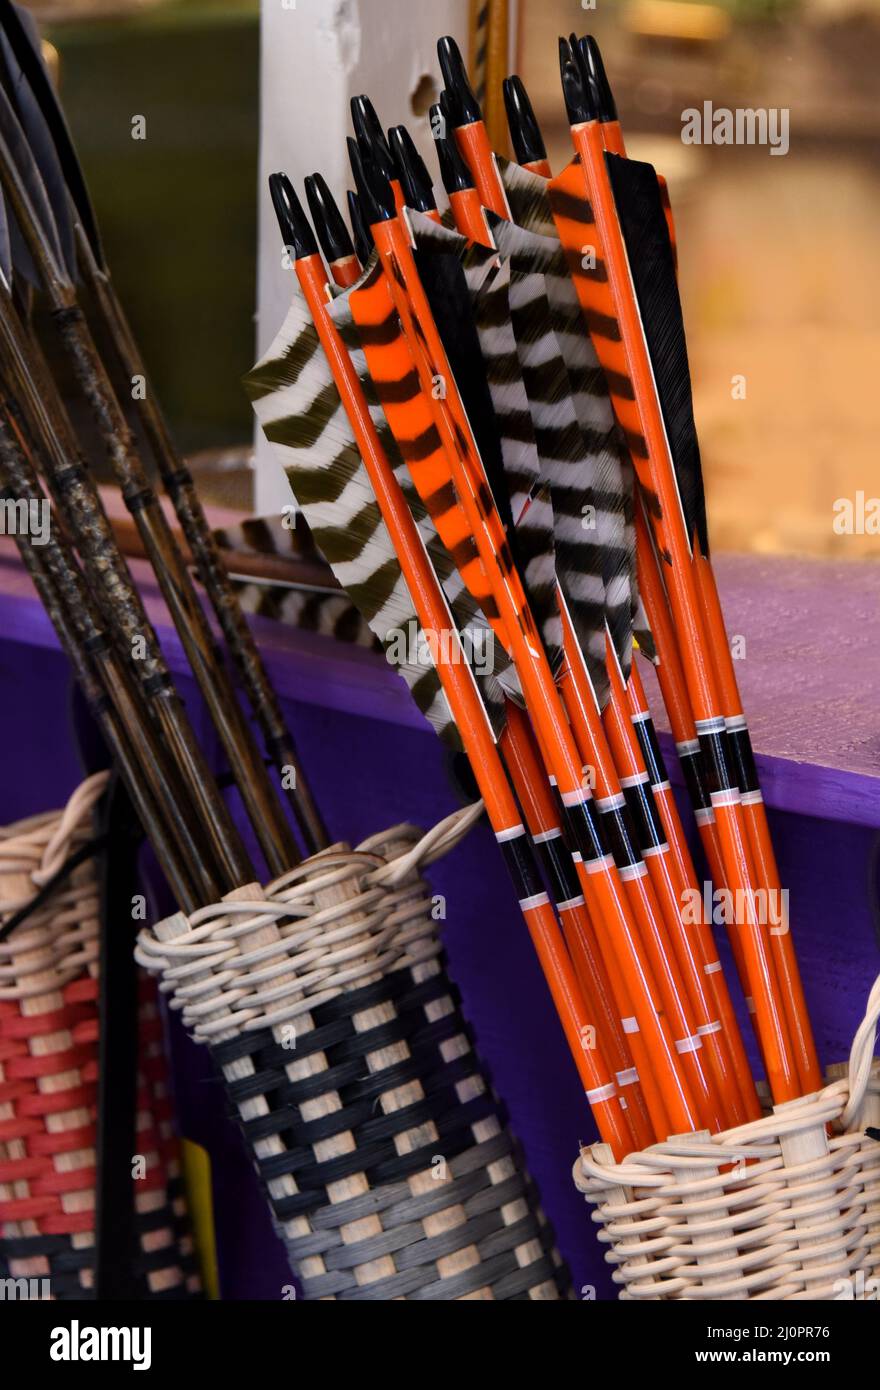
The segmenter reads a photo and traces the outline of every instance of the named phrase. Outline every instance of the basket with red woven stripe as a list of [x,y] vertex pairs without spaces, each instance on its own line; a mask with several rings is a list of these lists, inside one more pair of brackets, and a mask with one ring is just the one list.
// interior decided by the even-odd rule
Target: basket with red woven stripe
[[[97,1116],[100,1032],[98,960],[100,924],[99,870],[94,856],[85,857],[67,874],[58,874],[92,839],[94,809],[106,786],[107,774],[100,773],[81,783],[61,812],[39,815],[0,830],[0,1276],[17,1297],[80,1299],[94,1296],[97,1169]],[[143,1298],[179,1298],[197,1294],[199,1283],[187,1223],[177,1143],[173,1130],[161,1024],[153,982],[143,975],[139,981],[138,1056],[131,1183],[135,1237],[129,1271],[136,1293]]]

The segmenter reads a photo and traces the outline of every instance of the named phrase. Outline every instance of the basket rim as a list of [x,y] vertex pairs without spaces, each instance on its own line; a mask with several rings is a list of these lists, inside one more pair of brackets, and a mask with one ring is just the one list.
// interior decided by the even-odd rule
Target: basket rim
[[837,1140],[852,1132],[851,1127],[869,1088],[880,1089],[880,1060],[872,1056],[880,1013],[880,978],[878,974],[869,993],[863,1018],[855,1032],[845,1078],[830,1077],[823,1089],[775,1106],[769,1113],[744,1125],[696,1140],[690,1135],[674,1135],[641,1151],[629,1155],[620,1163],[607,1162],[604,1145],[583,1145],[574,1166],[575,1183],[582,1192],[589,1192],[595,1182],[606,1186],[657,1187],[667,1183],[677,1168],[717,1168],[720,1163],[745,1158],[773,1157],[780,1137],[817,1125],[835,1125]]
[[[838,1131],[829,1138],[829,1148],[833,1151],[851,1142],[859,1134],[848,1127],[847,1114],[852,1108],[853,1095],[848,1077],[832,1080],[821,1090],[780,1107],[750,1124],[693,1141],[690,1136],[674,1136],[628,1156],[619,1163],[610,1162],[603,1156],[608,1147],[600,1144],[582,1145],[574,1166],[575,1183],[579,1190],[589,1196],[595,1196],[596,1185],[645,1189],[666,1187],[678,1171],[705,1168],[707,1177],[722,1165],[740,1160],[772,1160],[779,1155],[778,1139],[809,1127],[831,1125]],[[869,1085],[880,1090],[880,1063],[879,1059],[873,1061],[858,1093],[855,1110],[861,1102]],[[748,1170],[752,1175],[765,1170],[760,1162]]]

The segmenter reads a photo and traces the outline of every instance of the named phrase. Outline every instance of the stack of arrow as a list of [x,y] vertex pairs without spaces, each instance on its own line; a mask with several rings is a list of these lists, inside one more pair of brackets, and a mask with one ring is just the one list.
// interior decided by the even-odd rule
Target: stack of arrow
[[305,180],[309,217],[285,175],[271,176],[271,195],[297,280],[285,325],[247,381],[258,418],[278,452],[319,549],[439,732],[466,752],[602,1137],[618,1157],[675,1133],[734,1127],[761,1114],[757,1090],[711,925],[685,909],[703,896],[643,690],[633,650],[654,663],[712,875],[743,908],[730,928],[732,950],[775,1103],[813,1090],[821,1082],[790,932],[772,930],[765,904],[781,890],[708,553],[706,515],[676,268],[674,230],[665,183],[650,165],[627,158],[608,82],[594,41],[560,40],[562,83],[576,157],[554,177],[524,87],[516,76],[503,83],[515,164],[496,157],[454,40],[438,44],[445,89],[430,121],[448,209],[438,211],[432,179],[405,126],[385,130],[366,96],[352,101],[350,230],[320,173]]
[[[280,874],[329,841],[276,698],[188,472],[176,451],[112,283],[82,173],[28,16],[6,0],[0,0],[0,490],[19,549],[63,645],[180,907],[191,911],[263,876],[262,863],[246,845],[199,744],[99,493],[90,457],[72,424],[54,363],[63,362],[104,450],[208,711],[268,873]],[[203,608],[178,537],[184,540],[225,641],[221,649]],[[151,480],[158,474],[179,521],[179,537],[174,533]],[[27,522],[42,506],[50,510],[52,524],[43,538]],[[236,678],[262,734],[266,757],[238,699]],[[300,834],[298,840],[286,811],[289,801]],[[109,344],[108,361],[102,357],[97,341]]]

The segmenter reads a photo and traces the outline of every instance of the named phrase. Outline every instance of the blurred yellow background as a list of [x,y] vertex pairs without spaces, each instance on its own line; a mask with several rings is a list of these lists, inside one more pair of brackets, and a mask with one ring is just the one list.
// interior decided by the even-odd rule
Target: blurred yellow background
[[[548,140],[554,171],[571,156],[557,76],[557,34],[592,32],[599,41],[618,102],[629,153],[650,160],[667,176],[677,225],[682,293],[714,548],[865,558],[880,556],[880,534],[836,534],[834,504],[839,499],[880,498],[880,276],[876,265],[880,219],[880,4],[839,0],[778,4],[768,0],[710,6],[681,0],[634,0],[583,8],[578,0],[524,0],[520,34],[521,70]],[[789,108],[790,150],[773,156],[765,146],[683,145],[681,114],[709,99],[715,108]],[[731,380],[745,376],[745,399],[733,399]]]

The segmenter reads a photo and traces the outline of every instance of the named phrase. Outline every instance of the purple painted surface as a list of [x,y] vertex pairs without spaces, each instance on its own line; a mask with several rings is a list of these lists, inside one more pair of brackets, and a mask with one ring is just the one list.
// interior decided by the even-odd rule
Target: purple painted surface
[[[880,825],[880,723],[875,695],[880,681],[880,565],[722,555],[714,560],[730,635],[744,639],[745,655],[735,666],[765,782],[765,799],[772,806],[867,825]],[[427,728],[398,675],[377,655],[256,617],[252,623],[280,695],[302,704],[422,731]],[[55,649],[54,633],[15,557],[14,543],[0,536],[0,630],[6,640]],[[176,673],[187,670],[182,651],[146,563],[134,561],[131,566],[144,592],[148,613],[160,632],[169,664]],[[653,700],[659,728],[665,727],[662,706]],[[646,671],[646,685],[656,690],[651,671]]]
[[[880,565],[723,555],[714,561],[733,652],[745,651],[734,665],[759,762],[763,793],[769,806],[870,826],[880,825],[880,719],[876,697],[880,682]],[[659,728],[668,728],[651,671],[645,679]]]
[[[747,656],[738,668],[759,753],[783,882],[791,888],[791,915],[817,1039],[824,1061],[843,1059],[877,968],[876,901],[880,813],[880,739],[874,703],[880,659],[880,571],[864,566],[844,567],[720,558],[718,566],[730,630],[745,635]],[[430,869],[432,883],[447,899],[446,937],[451,969],[497,1088],[504,1097],[578,1288],[591,1283],[602,1298],[614,1293],[588,1214],[570,1181],[578,1141],[594,1138],[594,1128],[491,836],[481,825],[448,858]],[[333,833],[352,842],[403,819],[428,827],[457,804],[440,748],[392,671],[368,652],[343,651],[320,639],[258,622],[260,638],[288,710],[309,776],[319,791]],[[67,670],[47,622],[20,570],[0,560],[0,685],[4,731],[0,810],[2,823],[60,804],[81,777],[69,739]],[[219,1253],[224,1294],[233,1298],[278,1298],[289,1276],[252,1171],[225,1113],[221,1091],[203,1053],[172,1026],[177,1095],[185,1133],[207,1147],[214,1164]],[[183,669],[179,644],[168,631],[161,605],[146,585],[151,609],[173,668]],[[181,680],[182,692],[211,753],[218,753],[191,680]],[[783,670],[770,659],[778,650]]]

